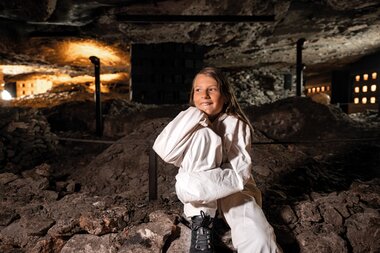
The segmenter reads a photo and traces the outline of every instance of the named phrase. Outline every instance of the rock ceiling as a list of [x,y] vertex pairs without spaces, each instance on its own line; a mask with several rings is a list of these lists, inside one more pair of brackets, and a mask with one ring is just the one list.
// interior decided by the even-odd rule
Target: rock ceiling
[[[236,0],[198,0],[194,1],[176,0],[153,0],[147,1],[125,0],[15,0],[0,2],[0,28],[2,36],[0,43],[0,65],[19,65],[37,66],[42,69],[49,68],[51,73],[58,69],[68,74],[84,70],[88,72],[89,61],[81,59],[67,59],[62,52],[71,53],[63,45],[69,41],[82,42],[93,41],[112,51],[117,60],[105,65],[109,72],[115,73],[127,71],[129,62],[128,56],[130,43],[161,43],[165,42],[194,43],[205,46],[207,50],[205,61],[210,64],[228,68],[240,67],[271,68],[281,72],[294,71],[296,59],[296,43],[301,37],[306,40],[303,49],[303,61],[306,66],[305,76],[319,75],[351,63],[366,55],[380,51],[380,1],[376,0],[363,1],[359,0],[324,0],[316,1],[302,0],[296,1]],[[205,15],[211,17],[215,15],[223,15],[230,18],[229,22],[207,22],[191,21],[191,17],[201,17]],[[174,20],[148,21],[148,15],[167,15],[171,17],[185,17],[189,20]],[[249,22],[240,22],[239,18],[256,16],[257,20]],[[138,22],[130,17],[138,17]],[[4,73],[5,77],[13,73]]]

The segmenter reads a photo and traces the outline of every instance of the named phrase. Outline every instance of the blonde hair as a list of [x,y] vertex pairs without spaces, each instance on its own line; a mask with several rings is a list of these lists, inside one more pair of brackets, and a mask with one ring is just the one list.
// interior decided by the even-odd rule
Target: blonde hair
[[222,112],[226,113],[226,114],[235,116],[250,126],[251,132],[253,129],[248,118],[243,111],[238,103],[235,95],[230,84],[225,76],[220,69],[213,67],[205,67],[198,72],[194,77],[190,95],[190,100],[189,102],[191,106],[195,106],[193,99],[194,93],[194,80],[197,75],[202,74],[215,79],[219,87],[221,93],[225,100],[225,103],[223,107]]

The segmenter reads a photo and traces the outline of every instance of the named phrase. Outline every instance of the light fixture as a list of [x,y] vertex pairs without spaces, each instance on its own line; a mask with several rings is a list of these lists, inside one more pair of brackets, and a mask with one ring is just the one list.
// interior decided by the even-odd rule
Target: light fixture
[[370,100],[371,105],[372,104],[376,103],[376,97],[371,97]]
[[373,80],[377,79],[377,72],[373,72],[372,74],[372,78]]
[[360,88],[359,87],[355,87],[354,90],[355,93],[359,93],[360,92]]
[[12,98],[11,94],[6,90],[2,90],[4,91],[1,91],[1,99],[4,100],[11,100]]
[[368,80],[368,74],[364,74],[363,76],[363,80],[366,81]]
[[308,89],[308,93],[311,93],[311,89],[309,87]]
[[367,87],[366,85],[362,87],[362,92],[367,92],[368,90],[368,85]]
[[368,98],[364,97],[362,99],[362,104],[366,104],[367,103],[367,99]]
[[315,87],[312,88],[312,93],[315,93]]
[[377,86],[378,85],[374,84],[373,85],[372,84],[370,88],[372,92],[375,92],[377,88]]
[[360,75],[356,75],[355,78],[355,79],[357,82],[360,81]]
[[321,89],[322,92],[326,91],[325,90],[325,86],[322,86]]
[[356,97],[354,99],[354,104],[358,104],[359,103],[359,99],[360,98]]
[[320,87],[317,87],[316,90],[318,92],[320,92]]

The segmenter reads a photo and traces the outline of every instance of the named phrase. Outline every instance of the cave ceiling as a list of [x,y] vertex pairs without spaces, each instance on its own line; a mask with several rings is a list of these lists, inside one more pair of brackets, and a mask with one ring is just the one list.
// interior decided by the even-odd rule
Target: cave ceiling
[[[68,41],[84,43],[93,41],[107,50],[109,55],[114,57],[103,62],[105,70],[110,73],[120,73],[129,69],[129,46],[133,43],[163,43],[167,42],[194,43],[206,47],[205,63],[220,67],[229,68],[271,68],[285,73],[295,69],[297,40],[304,38],[303,53],[303,62],[306,67],[304,76],[313,76],[322,75],[332,70],[346,66],[366,55],[378,52],[380,48],[380,0],[363,1],[355,0],[286,1],[246,0],[237,1],[233,0],[198,0],[194,1],[176,0],[159,1],[107,0],[15,0],[0,2],[0,28],[2,36],[0,43],[0,65],[7,66],[11,65],[34,66],[40,68],[34,72],[44,73],[60,71],[70,75],[74,73],[87,72],[91,65],[88,59],[69,57]],[[214,16],[221,15],[231,20],[214,21],[191,20],[191,17]],[[165,17],[188,17],[188,20],[161,20],[149,21],[149,17]],[[26,70],[18,72],[7,72],[3,76],[30,73]],[[243,21],[238,17],[257,17],[257,20]]]

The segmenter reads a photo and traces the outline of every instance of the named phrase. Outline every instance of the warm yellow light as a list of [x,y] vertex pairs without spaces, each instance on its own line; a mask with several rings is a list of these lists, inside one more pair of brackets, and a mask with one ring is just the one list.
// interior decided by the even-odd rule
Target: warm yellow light
[[325,86],[322,86],[321,89],[322,92],[326,91],[325,90]]
[[311,89],[309,87],[308,89],[308,93],[311,93]]
[[312,93],[315,93],[315,87],[312,88]]
[[84,65],[91,66],[89,58],[91,56],[95,56],[99,58],[101,65],[110,66],[114,66],[121,65],[128,66],[128,56],[124,53],[117,49],[109,46],[100,42],[91,40],[84,40],[82,41],[64,41],[60,43],[58,47],[60,59],[62,62],[62,59],[64,63],[70,63],[76,65]]
[[368,85],[367,87],[366,85],[362,87],[362,92],[367,92],[368,90]]
[[53,83],[49,78],[49,76],[45,75],[37,74],[33,74],[35,75],[29,75],[28,78],[23,79],[25,80],[20,80],[16,81],[16,97],[20,97],[26,95],[33,95],[47,92],[48,90],[52,88],[53,84]]
[[0,65],[0,68],[5,75],[16,75],[28,73],[39,72],[44,72],[51,71],[55,72],[60,70],[58,69],[51,68],[38,66],[18,65]]
[[372,78],[373,80],[377,79],[377,72],[373,72],[372,74]]
[[355,97],[357,98],[354,98],[354,104],[358,104],[359,102],[359,98]]
[[360,88],[359,87],[355,87],[354,90],[355,93],[359,93],[360,92]]
[[318,92],[320,92],[320,87],[317,87],[316,90]]
[[59,73],[60,74],[52,75],[51,74],[50,78],[53,82],[53,83],[57,85],[59,84],[72,83],[70,82],[72,78],[71,76],[67,74],[63,74]]
[[371,105],[372,104],[376,103],[376,98],[375,97],[371,97],[370,100]]
[[104,74],[103,73],[100,77],[101,81],[104,82],[114,82],[119,81],[128,80],[128,74],[124,72],[120,73]]
[[[50,77],[51,79],[56,85],[65,83],[78,84],[91,83],[95,80],[94,76],[88,75],[84,75],[72,77],[69,75],[65,74],[61,74],[59,75],[55,75]],[[121,82],[125,82],[127,81],[129,77],[128,73],[122,72],[118,73],[106,74],[101,74],[100,77],[100,81],[103,83],[111,83],[121,81]]]
[[368,74],[364,74],[363,76],[363,80],[366,81],[368,80]]
[[326,90],[329,91],[330,90],[330,86],[326,86]]
[[356,75],[355,78],[355,79],[357,82],[360,81],[360,75]]
[[[109,87],[105,85],[102,83],[100,83],[100,91],[103,93],[109,93],[110,91]],[[90,84],[88,88],[93,92],[95,92],[96,88],[94,83],[93,83],[91,84]]]
[[374,84],[370,86],[372,87],[370,88],[372,92],[375,92],[377,90],[377,86],[378,85]]
[[362,104],[366,104],[367,103],[367,99],[368,98],[364,97],[362,99]]

